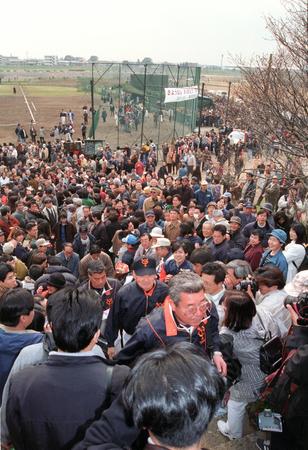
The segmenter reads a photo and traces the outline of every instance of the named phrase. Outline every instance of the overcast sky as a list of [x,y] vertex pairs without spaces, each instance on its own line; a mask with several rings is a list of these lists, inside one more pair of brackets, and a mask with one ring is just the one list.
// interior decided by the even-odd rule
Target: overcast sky
[[283,8],[280,0],[109,0],[77,0],[65,2],[65,0],[20,0],[16,2],[5,0],[1,6],[1,27],[0,54],[27,57],[41,57],[52,54],[63,56],[69,54],[88,58],[93,54],[104,60],[135,60],[150,57],[156,62],[194,62],[202,64],[220,64],[222,53],[224,65],[231,64],[229,54],[249,57],[256,54],[270,53],[274,47],[265,27],[264,15],[269,14],[280,18],[283,14]]

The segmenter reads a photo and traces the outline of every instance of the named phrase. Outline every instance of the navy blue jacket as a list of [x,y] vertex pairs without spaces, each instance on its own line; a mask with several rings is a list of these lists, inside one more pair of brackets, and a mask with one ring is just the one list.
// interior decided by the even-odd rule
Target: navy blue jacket
[[211,315],[206,325],[202,324],[197,328],[193,330],[191,334],[184,329],[179,329],[176,335],[167,335],[167,329],[163,307],[157,308],[146,317],[141,319],[133,335],[122,350],[118,353],[116,361],[120,364],[129,364],[142,354],[154,349],[164,346],[168,346],[180,341],[188,341],[204,349],[205,354],[211,356],[214,351],[220,351],[220,344],[218,328],[219,319],[215,305],[213,303],[211,311]]
[[148,295],[141,289],[135,281],[123,286],[119,291],[118,291],[109,313],[106,326],[105,337],[110,347],[114,347],[114,343],[118,336],[119,331],[123,330],[130,335],[133,334],[140,318],[150,313],[155,308],[163,303],[168,293],[168,286],[164,283],[160,281],[156,281],[156,285],[153,291]]

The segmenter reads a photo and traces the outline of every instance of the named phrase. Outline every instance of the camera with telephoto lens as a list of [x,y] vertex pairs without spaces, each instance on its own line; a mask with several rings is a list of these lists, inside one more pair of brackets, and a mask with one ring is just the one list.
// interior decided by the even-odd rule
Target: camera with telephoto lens
[[257,291],[258,291],[258,287],[257,282],[253,279],[247,279],[240,281],[240,282],[236,287],[237,290],[241,290],[242,291],[247,292],[249,285],[251,288],[251,290],[254,296],[255,296]]
[[298,325],[304,326],[308,326],[308,292],[307,292],[299,294],[300,295],[296,297],[291,296],[287,296],[284,301],[284,306],[291,305],[294,310],[298,315],[299,317],[298,321]]

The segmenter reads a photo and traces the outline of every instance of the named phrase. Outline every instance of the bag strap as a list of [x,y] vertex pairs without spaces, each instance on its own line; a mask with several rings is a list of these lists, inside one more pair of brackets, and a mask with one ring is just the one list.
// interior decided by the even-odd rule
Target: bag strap
[[105,375],[106,383],[106,399],[110,401],[111,404],[111,394],[112,388],[111,390],[112,384],[112,378],[113,374],[114,366],[109,366],[109,364],[106,368],[106,377]]
[[166,345],[159,334],[157,332],[152,324],[148,318],[147,317],[145,318],[149,326],[162,345],[164,348]]
[[256,311],[257,316],[262,327],[265,332],[265,338],[263,338],[267,340],[267,333],[269,337],[270,340],[272,336],[271,337],[271,332],[266,330],[266,329],[262,320],[261,315],[257,312]]

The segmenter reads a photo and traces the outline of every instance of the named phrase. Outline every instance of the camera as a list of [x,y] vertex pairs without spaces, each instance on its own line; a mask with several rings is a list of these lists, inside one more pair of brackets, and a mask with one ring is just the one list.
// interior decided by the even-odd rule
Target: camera
[[308,325],[308,292],[304,292],[306,293],[301,293],[298,297],[288,296],[285,298],[284,302],[284,306],[291,305],[294,310],[298,315],[299,317],[298,321],[298,325],[299,325],[303,326]]
[[263,412],[259,413],[258,418],[258,422],[259,428],[261,431],[282,432],[282,420],[281,415],[273,412],[269,409],[265,409]]
[[255,296],[257,291],[258,291],[258,287],[257,282],[253,279],[247,279],[240,281],[240,282],[236,287],[237,290],[239,290],[247,292],[249,285],[251,288],[251,290],[254,296]]

